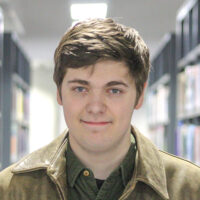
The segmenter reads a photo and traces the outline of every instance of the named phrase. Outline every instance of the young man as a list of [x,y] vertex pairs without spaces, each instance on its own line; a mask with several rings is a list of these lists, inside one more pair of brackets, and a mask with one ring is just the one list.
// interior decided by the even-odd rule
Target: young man
[[69,131],[66,131],[50,144],[27,156],[16,164],[11,166],[0,173],[0,199],[7,200],[54,200],[58,199],[67,200],[151,200],[200,200],[200,168],[189,162],[160,151],[134,127],[131,124],[131,119],[134,109],[139,109],[142,105],[150,67],[149,56],[149,50],[137,31],[116,23],[111,19],[95,19],[78,23],[63,36],[55,52],[55,63],[54,80],[57,86],[57,99],[59,104],[63,106],[64,115]]

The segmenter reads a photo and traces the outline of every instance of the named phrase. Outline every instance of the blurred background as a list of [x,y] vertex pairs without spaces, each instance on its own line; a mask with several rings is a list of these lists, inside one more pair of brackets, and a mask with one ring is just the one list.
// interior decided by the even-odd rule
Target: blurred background
[[[181,156],[199,164],[200,151],[199,126],[199,95],[193,96],[200,91],[198,87],[198,77],[194,78],[194,74],[200,77],[199,68],[199,44],[200,4],[198,0],[191,0],[187,1],[181,0],[110,0],[35,0],[0,0],[0,101],[0,170],[19,159],[23,156],[49,143],[67,127],[64,121],[62,109],[56,102],[56,87],[53,81],[53,74],[54,66],[53,57],[55,49],[62,36],[70,26],[80,20],[90,17],[110,17],[125,25],[133,27],[138,30],[150,49],[152,65],[152,70],[146,95],[146,99],[143,107],[135,112],[131,122],[158,147],[171,153]],[[188,75],[193,80],[186,84]]]

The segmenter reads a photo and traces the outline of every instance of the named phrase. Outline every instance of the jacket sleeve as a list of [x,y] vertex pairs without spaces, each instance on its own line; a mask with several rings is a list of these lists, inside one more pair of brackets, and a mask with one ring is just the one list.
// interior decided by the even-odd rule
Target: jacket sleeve
[[173,155],[170,155],[166,153],[162,153],[162,155],[165,167],[167,180],[167,185],[170,199],[177,200],[200,200],[200,167],[195,165],[192,163],[188,161]]

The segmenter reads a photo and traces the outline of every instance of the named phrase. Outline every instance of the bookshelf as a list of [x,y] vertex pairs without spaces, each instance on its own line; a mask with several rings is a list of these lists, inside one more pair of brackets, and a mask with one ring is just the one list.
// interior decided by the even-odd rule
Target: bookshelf
[[0,8],[0,50],[1,48],[0,55],[0,170],[2,167],[2,161],[3,163],[2,159],[3,155],[2,154],[3,150],[2,149],[2,140],[3,140],[2,136],[3,132],[3,129],[2,124],[3,126],[2,119],[2,113],[3,101],[2,97],[3,93],[3,75],[2,71],[3,55],[2,48],[3,50],[3,14]]
[[200,165],[200,0],[187,0],[178,12],[176,19],[176,29],[175,34],[167,34],[161,42],[155,55],[152,60],[152,65],[153,69],[150,74],[148,93],[148,114],[150,134],[153,141],[159,148],[187,159]]
[[2,112],[3,132],[1,133],[2,141],[2,169],[15,162],[28,153],[29,129],[29,107],[30,73],[30,67],[29,62],[20,45],[15,35],[11,33],[4,33],[4,39],[3,41],[4,45],[3,52],[4,50],[3,61],[3,66],[2,70],[3,78],[3,107]]
[[177,16],[176,23],[176,28],[177,46],[176,50],[177,60],[177,119],[176,142],[176,153],[177,155],[192,161],[199,165],[200,165],[200,0],[190,0],[185,3],[180,9]]
[[176,118],[175,108],[176,106],[176,74],[175,51],[175,33],[167,33],[163,38],[155,55],[151,60],[152,66],[152,70],[150,74],[148,92],[148,124],[150,132],[150,136],[152,140],[160,149],[165,150],[171,153],[175,153],[175,137],[174,135],[176,123],[175,124]]

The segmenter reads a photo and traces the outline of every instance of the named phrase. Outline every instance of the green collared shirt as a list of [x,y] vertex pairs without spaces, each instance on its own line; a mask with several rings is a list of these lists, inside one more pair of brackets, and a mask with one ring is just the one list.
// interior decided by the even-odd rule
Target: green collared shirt
[[105,180],[100,188],[98,187],[97,182],[99,183],[99,180],[96,180],[92,171],[84,166],[81,162],[76,156],[73,152],[70,146],[69,141],[68,143],[66,152],[67,156],[66,155],[67,163],[67,174],[68,192],[68,196],[69,200],[117,200],[122,194],[125,187],[131,178],[133,173],[136,151],[135,139],[131,144],[129,149],[124,159],[120,165],[111,173],[109,177]]

